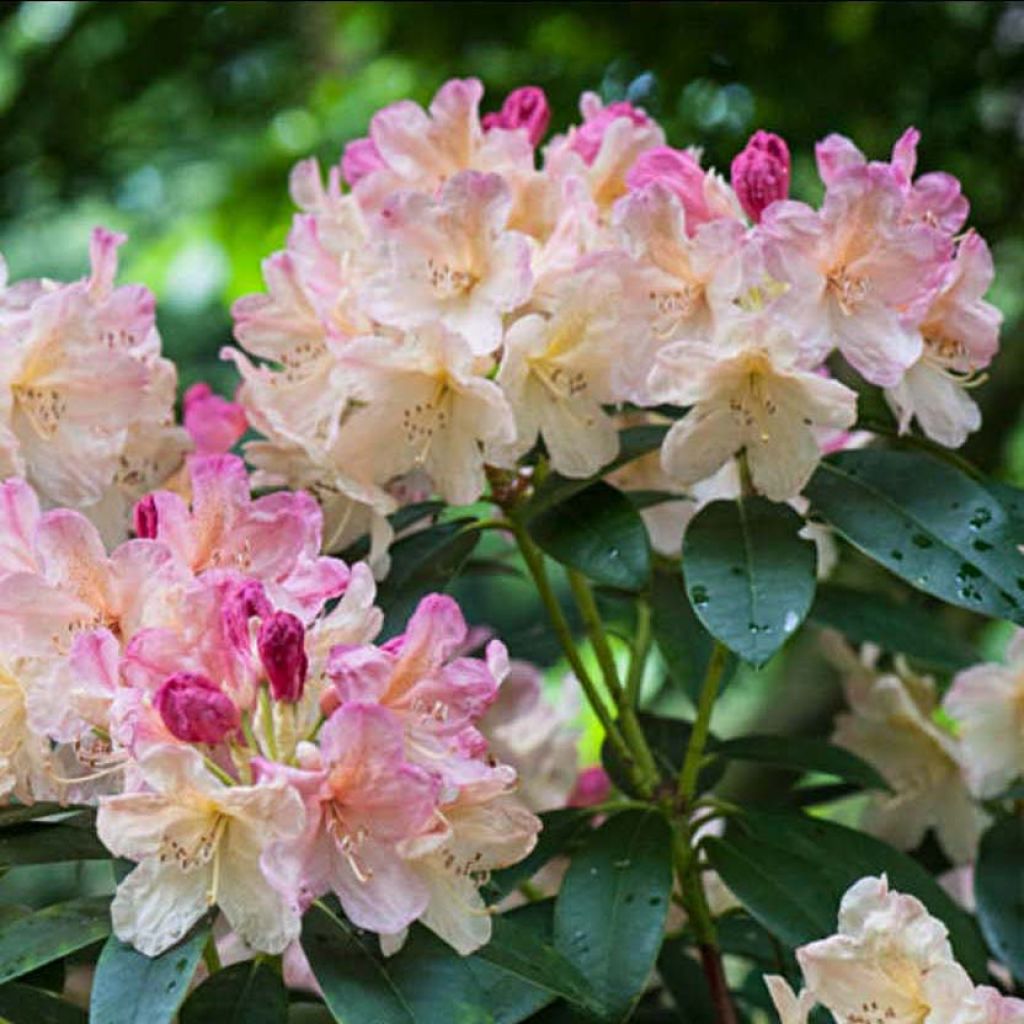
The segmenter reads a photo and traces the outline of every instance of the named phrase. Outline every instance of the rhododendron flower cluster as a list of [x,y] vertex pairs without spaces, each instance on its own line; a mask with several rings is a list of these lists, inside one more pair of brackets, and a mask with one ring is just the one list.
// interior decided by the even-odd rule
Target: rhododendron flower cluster
[[[376,113],[366,137],[350,143],[324,183],[315,160],[295,166],[290,189],[299,209],[285,249],[264,261],[267,294],[244,297],[234,306],[238,348],[225,351],[244,376],[240,399],[261,438],[246,448],[262,483],[309,487],[324,503],[329,535],[341,546],[375,523],[375,561],[389,538],[383,517],[399,504],[436,492],[452,503],[471,503],[486,492],[484,465],[510,468],[542,447],[554,469],[569,477],[590,477],[616,457],[619,427],[640,407],[683,406],[660,451],[668,486],[691,495],[739,454],[746,459],[753,489],[778,502],[799,496],[822,454],[858,418],[851,374],[884,391],[902,432],[916,425],[937,443],[956,448],[980,422],[970,391],[997,350],[1000,315],[983,297],[992,279],[992,262],[984,239],[964,227],[969,207],[955,178],[941,172],[915,176],[918,132],[909,128],[895,144],[890,161],[869,161],[848,139],[832,134],[815,149],[825,197],[817,208],[790,196],[790,151],[784,139],[762,129],[731,162],[730,180],[702,165],[700,150],[670,148],[658,124],[638,106],[583,95],[580,122],[541,144],[551,116],[542,90],[527,86],[508,95],[498,112],[480,116],[483,89],[476,79],[447,81],[426,110],[405,100]],[[831,378],[843,361],[851,372]]]
[[[307,493],[280,492],[253,499],[242,460],[230,455],[193,455],[187,465],[187,495],[157,490],[135,506],[136,537],[108,551],[92,523],[72,509],[43,510],[30,485],[14,478],[0,486],[0,610],[7,634],[2,675],[0,786],[23,802],[52,799],[99,804],[97,831],[112,853],[138,862],[119,886],[112,910],[116,934],[150,956],[174,945],[209,908],[218,907],[240,940],[257,951],[279,953],[298,937],[301,915],[313,900],[333,891],[351,920],[397,944],[408,925],[418,918],[464,954],[488,941],[491,920],[477,889],[490,870],[518,861],[532,848],[540,823],[516,794],[516,770],[491,756],[480,723],[510,668],[502,643],[490,640],[484,660],[463,654],[468,629],[456,602],[438,594],[423,599],[402,633],[380,646],[373,644],[383,622],[369,568],[321,555],[321,512]],[[526,713],[540,709],[535,677],[521,665],[521,682],[506,699]],[[547,805],[564,806],[575,777],[575,747],[570,743],[571,768],[561,756],[560,784],[539,798]],[[523,742],[511,729],[502,743],[513,754]],[[536,753],[545,738],[528,737]]]

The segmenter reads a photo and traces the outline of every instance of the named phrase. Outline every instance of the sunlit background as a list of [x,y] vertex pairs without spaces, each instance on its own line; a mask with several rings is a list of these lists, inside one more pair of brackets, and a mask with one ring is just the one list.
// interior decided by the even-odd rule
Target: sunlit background
[[[813,142],[833,130],[849,135],[871,156],[883,157],[907,124],[922,129],[921,169],[945,169],[961,177],[973,207],[971,221],[993,245],[998,273],[994,299],[1007,315],[1002,351],[980,396],[986,423],[966,452],[985,469],[1024,484],[1024,426],[1020,403],[1024,370],[1024,3],[651,4],[183,3],[30,2],[0,4],[0,245],[14,278],[37,275],[69,278],[84,273],[89,230],[100,223],[129,233],[121,279],[144,281],[156,291],[165,351],[179,363],[183,387],[203,376],[228,394],[234,381],[216,353],[230,338],[229,305],[240,294],[261,289],[260,260],[283,243],[292,212],[286,186],[290,165],[311,153],[333,164],[348,139],[363,134],[374,109],[406,96],[426,103],[446,77],[478,75],[486,85],[485,109],[496,108],[507,91],[524,83],[543,85],[554,105],[554,126],[572,121],[579,92],[594,88],[607,100],[629,98],[660,118],[673,146],[703,145],[707,162],[724,169],[752,131],[762,126],[786,136],[794,156],[794,193],[814,201],[821,195],[813,164]],[[794,717],[830,716],[839,691],[811,652],[797,645],[760,677],[744,678],[726,693],[725,729],[756,720],[763,728]],[[521,601],[507,600],[509,586],[476,582],[471,612],[477,621],[505,618],[516,652],[551,658],[524,586]]]

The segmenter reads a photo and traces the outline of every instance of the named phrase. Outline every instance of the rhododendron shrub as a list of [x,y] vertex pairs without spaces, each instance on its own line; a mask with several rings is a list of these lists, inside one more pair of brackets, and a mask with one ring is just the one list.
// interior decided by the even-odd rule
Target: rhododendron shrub
[[[957,451],[982,420],[973,397],[998,353],[1000,314],[986,298],[994,265],[955,177],[917,167],[918,132],[906,129],[886,159],[872,159],[839,134],[817,144],[820,202],[793,195],[790,144],[760,129],[719,174],[690,140],[670,140],[645,109],[585,93],[577,122],[552,135],[544,91],[528,85],[491,104],[474,78],[444,83],[426,109],[408,100],[382,108],[328,171],[305,159],[290,174],[296,214],[284,248],[263,260],[264,290],[234,303],[234,344],[221,352],[242,379],[232,398],[193,383],[175,415],[176,372],[162,352],[149,290],[115,283],[119,234],[93,232],[90,275],[74,283],[1,280],[0,335],[7,350],[0,417],[0,857],[9,870],[74,860],[110,862],[89,893],[34,913],[0,907],[0,1014],[21,1020],[80,1018],[43,968],[69,957],[86,965],[92,1021],[298,1020],[312,1000],[343,1024],[592,1020],[886,1024],[1021,1024],[1024,1001],[1024,492],[982,475]],[[717,696],[733,675],[775,665],[781,700],[799,693],[783,649],[797,636],[830,659],[840,684],[819,736],[718,735]],[[518,576],[534,599],[530,636],[558,644],[560,664],[495,629],[477,599],[486,573]],[[726,772],[737,762],[782,770],[781,801],[755,807]],[[975,646],[988,619],[1009,638],[1004,656]],[[587,720],[599,731],[600,753],[579,741]]]

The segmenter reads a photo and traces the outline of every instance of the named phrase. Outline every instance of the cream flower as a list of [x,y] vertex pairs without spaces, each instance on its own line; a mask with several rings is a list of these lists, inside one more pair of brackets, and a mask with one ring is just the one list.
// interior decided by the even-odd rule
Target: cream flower
[[1005,665],[988,663],[975,666],[958,674],[943,703],[944,708],[958,722],[964,773],[972,792],[980,798],[994,797],[1024,773],[1024,630],[1016,630],[1008,646]]
[[208,909],[218,905],[230,924],[248,945],[266,953],[279,953],[300,934],[299,916],[266,881],[260,867],[260,855],[270,841],[295,838],[304,826],[304,810],[297,792],[280,784],[226,787],[208,773],[198,752],[191,748],[166,746],[154,749],[138,763],[141,774],[153,791],[127,794],[103,799],[97,818],[98,835],[114,855],[138,860],[138,866],[120,883],[111,908],[116,935],[148,956],[156,956],[177,942]]
[[821,458],[815,428],[847,429],[856,419],[856,394],[844,386],[803,368],[795,337],[772,321],[745,320],[722,324],[711,344],[693,340],[675,343],[659,351],[648,381],[651,399],[693,406],[690,412],[671,428],[662,446],[662,466],[669,475],[685,485],[706,479],[740,451],[746,452],[754,489],[775,501],[798,496]]

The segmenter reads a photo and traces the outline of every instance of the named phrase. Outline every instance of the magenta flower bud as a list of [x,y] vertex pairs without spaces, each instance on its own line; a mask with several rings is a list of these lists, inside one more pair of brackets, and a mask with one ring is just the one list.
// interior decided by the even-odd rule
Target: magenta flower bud
[[158,532],[158,513],[155,499],[152,494],[148,494],[138,501],[134,508],[133,516],[134,528],[137,537],[145,539],[155,539]]
[[785,141],[775,134],[759,130],[751,138],[744,149],[734,159],[731,166],[731,183],[741,205],[753,222],[758,223],[765,208],[773,202],[786,198],[789,192],[791,163],[789,151]]
[[214,683],[203,675],[187,672],[179,672],[167,678],[156,692],[153,702],[164,723],[173,736],[185,742],[215,744],[237,730],[240,724],[240,713],[233,701]]
[[308,660],[305,650],[305,632],[301,621],[291,613],[276,611],[261,623],[257,641],[258,650],[268,679],[272,696],[278,701],[295,702],[301,698],[308,671]]
[[525,127],[531,145],[535,147],[546,132],[550,120],[551,112],[544,90],[536,86],[524,86],[513,91],[506,98],[499,112],[486,114],[481,121],[485,131],[496,129],[513,130]]

